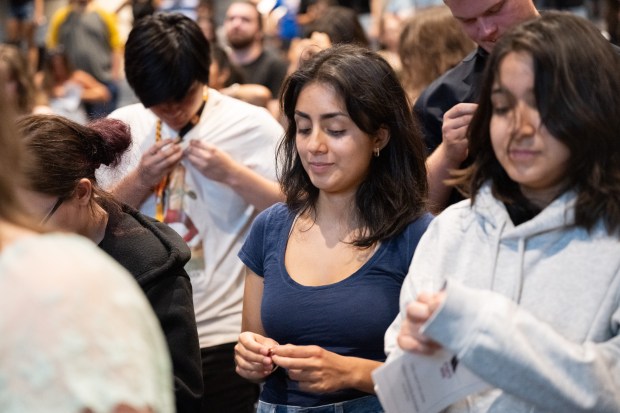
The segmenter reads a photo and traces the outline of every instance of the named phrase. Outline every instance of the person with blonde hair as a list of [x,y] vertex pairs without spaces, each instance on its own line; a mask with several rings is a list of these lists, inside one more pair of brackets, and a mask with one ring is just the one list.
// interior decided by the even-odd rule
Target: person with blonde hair
[[448,70],[460,63],[475,47],[475,43],[466,36],[457,20],[455,20],[447,6],[436,6],[423,9],[417,12],[403,23],[400,35],[398,51],[402,65],[401,78],[412,104],[429,84]]

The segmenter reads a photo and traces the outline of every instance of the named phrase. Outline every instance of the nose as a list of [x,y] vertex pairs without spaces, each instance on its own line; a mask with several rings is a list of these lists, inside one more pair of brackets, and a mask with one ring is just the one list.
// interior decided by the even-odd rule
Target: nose
[[314,154],[325,153],[327,149],[325,137],[321,130],[318,128],[314,128],[311,133],[308,137],[308,147],[307,145],[309,151]]
[[534,134],[538,126],[536,117],[534,114],[535,110],[523,103],[521,103],[514,109],[513,120],[514,123],[513,128],[513,136],[516,138],[523,138],[531,136]]
[[482,35],[482,38],[486,40],[493,40],[498,30],[497,25],[492,18],[488,17],[483,17],[479,19],[479,29]]

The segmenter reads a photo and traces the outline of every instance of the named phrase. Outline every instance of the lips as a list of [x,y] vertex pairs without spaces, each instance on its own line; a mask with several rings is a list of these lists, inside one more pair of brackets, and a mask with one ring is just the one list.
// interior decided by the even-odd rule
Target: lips
[[322,162],[309,162],[308,165],[311,171],[318,174],[326,172],[333,164],[332,163]]
[[515,161],[529,161],[536,157],[539,153],[536,151],[524,149],[512,149],[508,151],[509,158]]

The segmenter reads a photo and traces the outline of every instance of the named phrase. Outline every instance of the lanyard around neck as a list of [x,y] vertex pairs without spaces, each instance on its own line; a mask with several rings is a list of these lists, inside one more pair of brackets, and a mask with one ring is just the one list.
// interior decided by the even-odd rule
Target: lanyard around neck
[[[155,187],[154,190],[156,198],[156,205],[155,218],[161,222],[164,222],[165,198],[165,191],[169,181],[169,175],[165,175],[162,179]],[[200,118],[208,100],[208,89],[205,89],[205,93],[203,95],[203,100],[199,109],[188,122],[188,123],[179,130],[178,135],[179,140],[182,140],[185,135],[199,123]],[[162,139],[162,121],[158,118],[157,120],[155,134],[155,141],[159,143]]]

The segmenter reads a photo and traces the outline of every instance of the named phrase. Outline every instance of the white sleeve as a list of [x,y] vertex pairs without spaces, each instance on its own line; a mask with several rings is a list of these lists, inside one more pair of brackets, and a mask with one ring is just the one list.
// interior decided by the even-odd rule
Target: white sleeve
[[[448,284],[446,300],[424,327],[422,332],[458,355],[461,362],[482,379],[509,394],[531,404],[544,411],[615,413],[620,412],[620,338],[617,333],[620,328],[620,309],[616,309],[610,321],[611,340],[603,342],[574,343],[558,333],[549,325],[536,317],[505,296],[491,291],[472,288],[451,280]],[[617,290],[620,286],[611,285]]]

